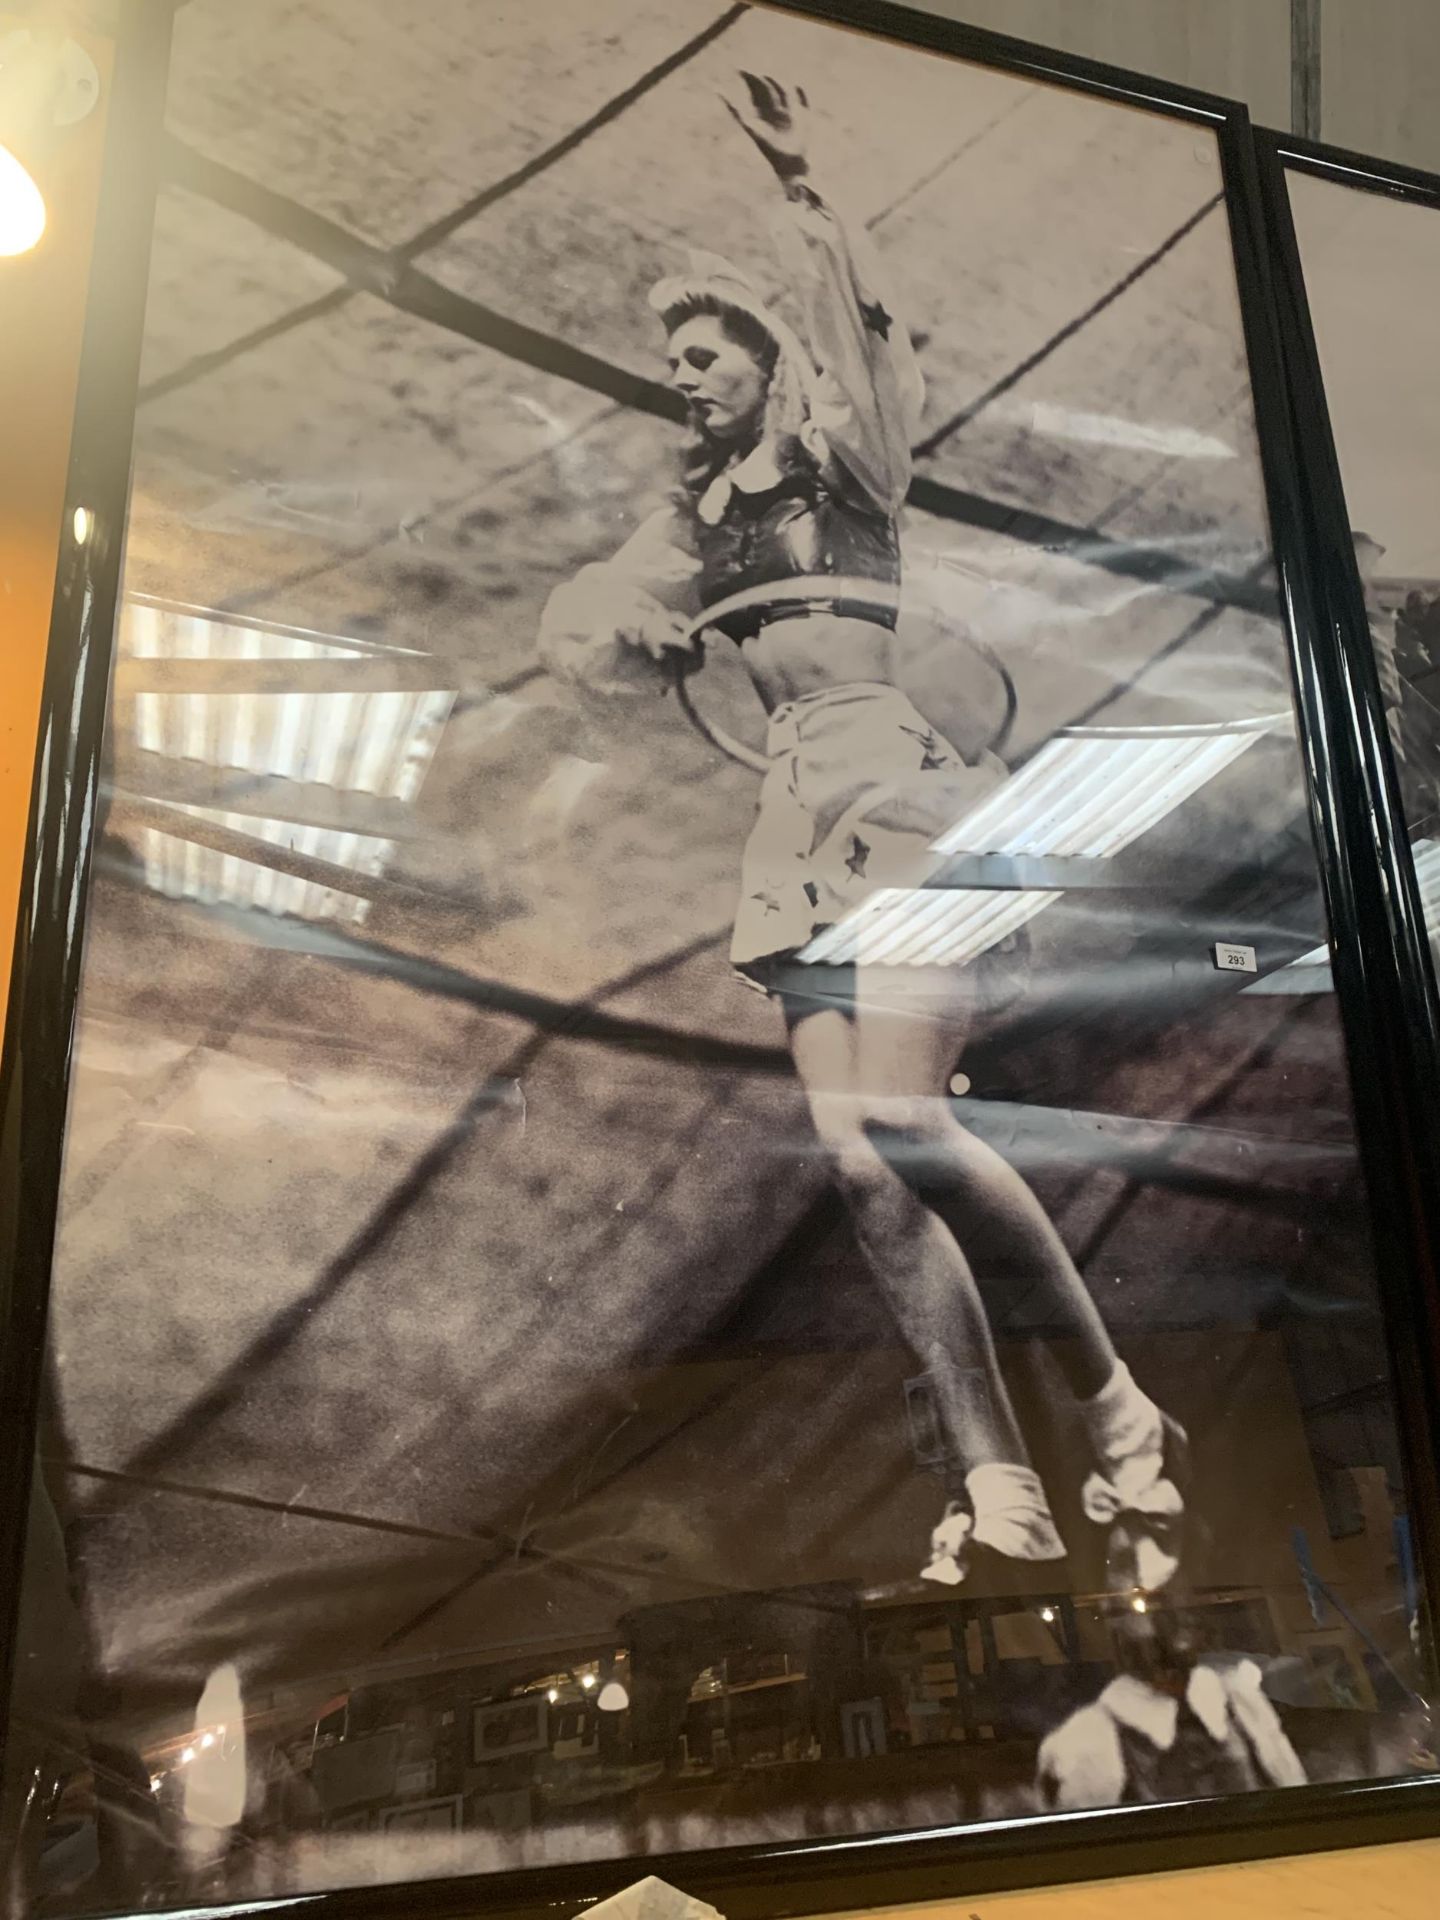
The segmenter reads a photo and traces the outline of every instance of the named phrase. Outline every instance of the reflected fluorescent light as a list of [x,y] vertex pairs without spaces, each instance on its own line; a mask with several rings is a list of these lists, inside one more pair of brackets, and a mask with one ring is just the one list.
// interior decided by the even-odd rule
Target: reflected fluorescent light
[[46,210],[43,196],[33,177],[8,147],[0,145],[0,256],[14,257],[33,249],[43,235],[46,225]]
[[94,517],[90,510],[82,506],[75,508],[72,518],[72,533],[76,545],[83,546],[87,544],[93,529]]
[[1035,403],[1031,413],[1032,430],[1047,437],[1088,444],[1113,446],[1180,459],[1236,459],[1237,449],[1214,436],[1183,426],[1136,422],[1106,414],[1087,413],[1049,403]]
[[599,1710],[607,1712],[619,1712],[628,1709],[630,1702],[627,1689],[619,1680],[613,1679],[605,1684],[597,1698],[597,1706]]
[[[215,851],[148,825],[141,833],[147,883],[166,897],[192,899],[205,904],[238,903],[277,915],[362,921],[369,909],[369,899],[268,867],[258,852],[255,858]],[[393,841],[375,836],[295,824],[287,820],[246,815],[176,803],[172,811],[240,833],[261,842],[369,876],[381,876],[395,850]]]
[[[1306,952],[1293,961],[1242,990],[1247,995],[1301,995],[1333,992],[1334,986],[1329,945],[1322,944]],[[1411,850],[1420,897],[1423,923],[1432,943],[1440,939],[1440,841],[1425,838],[1413,843]]]
[[[932,843],[933,853],[948,856],[997,854],[1105,859],[1118,854],[1225,770],[1270,730],[1270,723],[1057,736],[1002,785]],[[1059,892],[921,887],[878,888],[859,908],[813,938],[797,956],[806,963],[934,966],[970,962],[1014,933],[1063,896]]]
[[[172,810],[335,867],[372,877],[382,877],[396,854],[392,839],[301,824],[284,817],[284,782],[333,789],[340,815],[347,794],[411,803],[416,797],[453,705],[454,693],[446,688],[366,691],[362,676],[374,653],[343,637],[308,634],[132,596],[126,603],[121,633],[122,658],[264,663],[334,661],[356,665],[357,688],[311,692],[139,691],[119,714],[130,719],[130,743],[143,754],[256,776],[276,805],[276,815],[234,812],[175,801]],[[264,851],[225,853],[147,825],[136,836],[147,884],[167,897],[256,909],[279,915],[362,923],[370,911],[370,899],[339,886],[279,872],[265,863]]]

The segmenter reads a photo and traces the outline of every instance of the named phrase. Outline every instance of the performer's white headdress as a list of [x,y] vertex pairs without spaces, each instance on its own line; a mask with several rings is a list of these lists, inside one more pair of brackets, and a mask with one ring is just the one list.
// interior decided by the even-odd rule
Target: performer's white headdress
[[649,303],[669,333],[698,313],[735,314],[765,334],[776,348],[766,412],[766,433],[798,433],[808,417],[817,374],[806,348],[792,327],[770,308],[744,273],[726,258],[713,253],[691,250],[689,273],[665,277],[650,290]]

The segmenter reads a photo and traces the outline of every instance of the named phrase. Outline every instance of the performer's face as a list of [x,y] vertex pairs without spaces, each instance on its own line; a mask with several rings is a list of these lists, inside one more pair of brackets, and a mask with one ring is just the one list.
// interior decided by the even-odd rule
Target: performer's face
[[672,384],[685,398],[697,423],[706,434],[723,441],[740,439],[757,434],[767,388],[767,376],[748,349],[730,337],[721,318],[700,314],[685,321],[668,337]]

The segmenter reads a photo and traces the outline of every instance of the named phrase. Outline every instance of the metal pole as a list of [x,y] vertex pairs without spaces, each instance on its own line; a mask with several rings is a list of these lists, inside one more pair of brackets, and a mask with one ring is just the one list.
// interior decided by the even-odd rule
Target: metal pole
[[1291,132],[1316,141],[1321,137],[1321,96],[1322,74],[1321,36],[1321,0],[1290,0],[1291,30]]

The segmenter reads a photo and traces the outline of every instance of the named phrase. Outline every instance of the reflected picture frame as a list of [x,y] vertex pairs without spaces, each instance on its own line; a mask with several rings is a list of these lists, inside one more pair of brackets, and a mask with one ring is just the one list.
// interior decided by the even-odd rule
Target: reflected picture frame
[[411,1832],[454,1832],[460,1828],[465,1798],[459,1794],[422,1801],[405,1801],[381,1810],[377,1817],[377,1828],[381,1833]]
[[[778,10],[1186,121],[1216,136],[1221,164],[1314,825],[1397,1386],[1396,1401],[1414,1504],[1414,1547],[1426,1634],[1440,1590],[1440,1283],[1440,1016],[1364,613],[1283,174],[1292,165],[1440,209],[1440,179],[1253,131],[1242,106],[872,0],[774,0]],[[116,612],[171,10],[167,0],[139,0],[122,35],[111,114],[113,151],[99,231],[65,514],[92,512],[97,536],[60,556],[0,1091],[0,1182],[27,1203],[0,1209],[0,1404],[4,1405],[0,1558],[7,1597],[0,1618],[0,1684],[12,1679],[29,1485],[44,1372],[44,1332],[64,1136],[66,1088],[94,843],[90,822],[103,801],[104,718]],[[597,1861],[422,1883],[432,1913],[538,1916],[587,1904],[651,1872],[714,1904],[731,1920],[762,1920],[797,1911],[864,1907],[1426,1836],[1440,1830],[1440,1778],[1417,1778],[1270,1789],[1227,1800],[1125,1807],[871,1836],[829,1836],[634,1860]],[[307,1894],[322,1920],[368,1920],[411,1912],[418,1882]],[[483,1766],[482,1726],[525,1705],[533,1724],[503,1755],[544,1750],[547,1701],[542,1697],[473,1707],[470,1760]],[[463,1795],[384,1808],[376,1824],[389,1833],[432,1819],[447,1832],[461,1826]],[[868,1700],[852,1704],[853,1737],[874,1743]]]
[[471,1760],[473,1765],[480,1766],[519,1756],[548,1750],[549,1703],[542,1693],[514,1700],[476,1704],[471,1712]]

